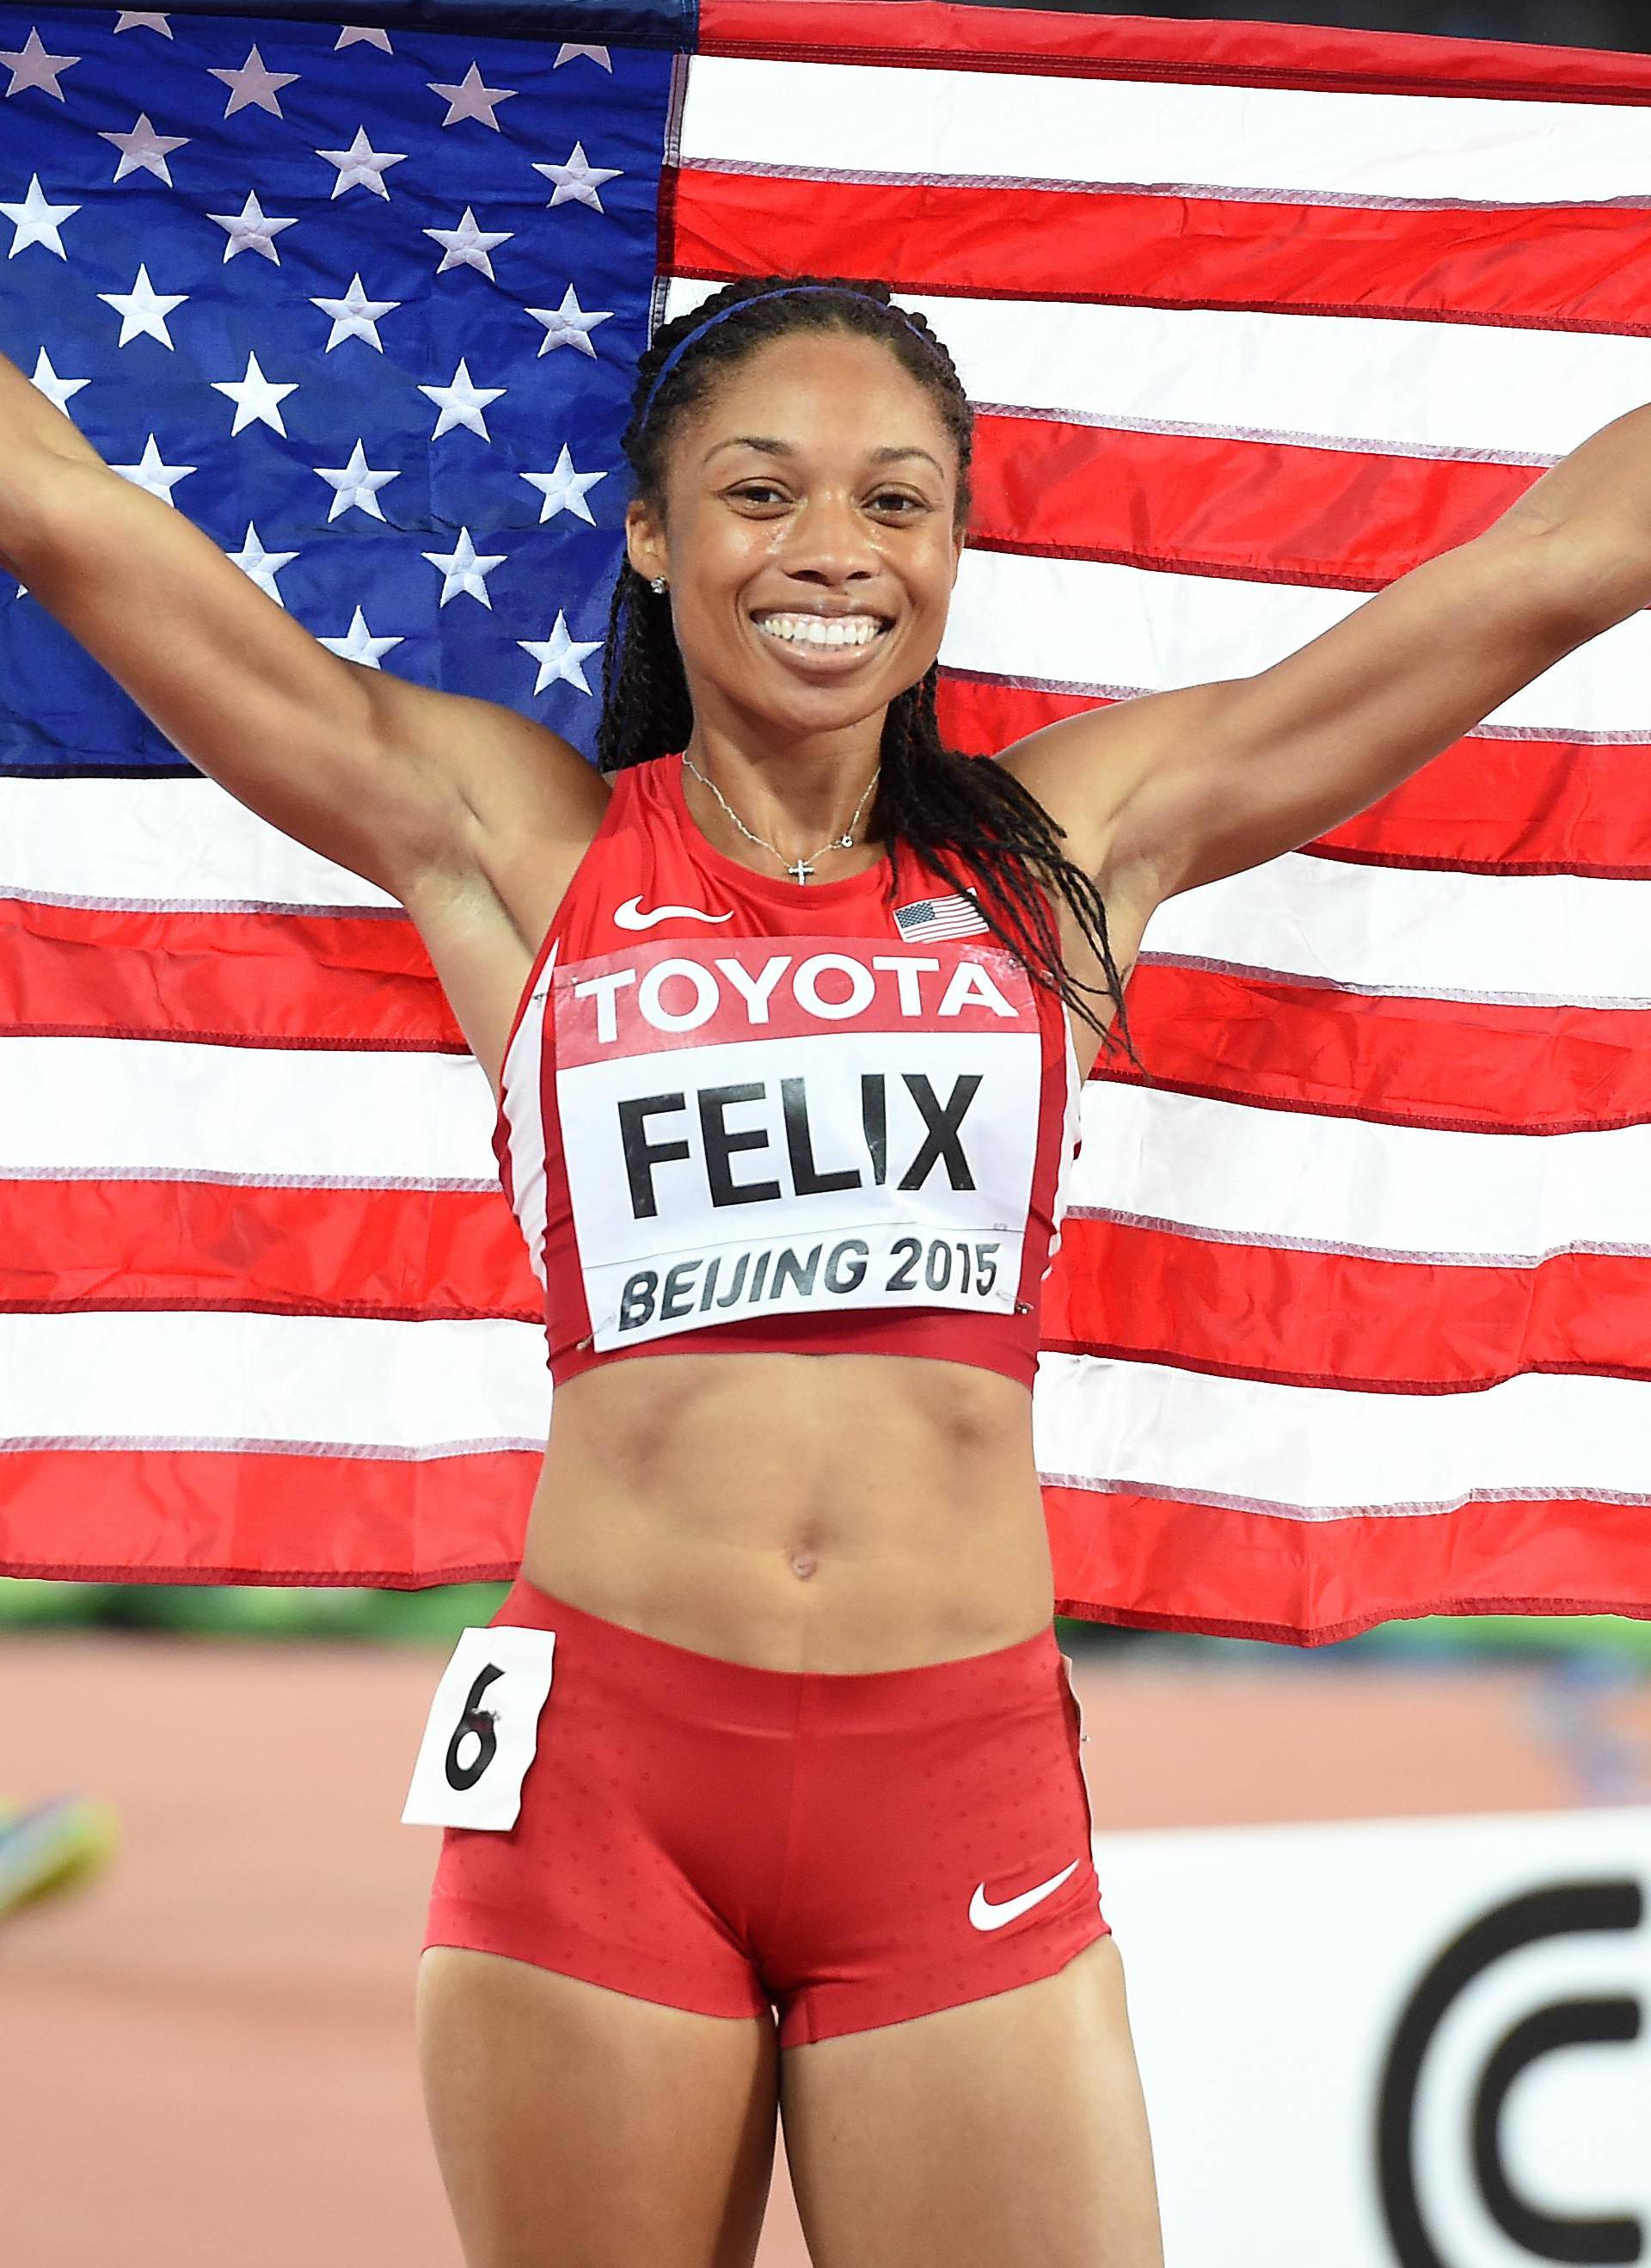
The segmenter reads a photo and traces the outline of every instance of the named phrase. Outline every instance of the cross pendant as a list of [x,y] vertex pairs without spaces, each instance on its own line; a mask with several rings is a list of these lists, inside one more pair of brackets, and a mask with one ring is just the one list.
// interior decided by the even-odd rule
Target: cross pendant
[[785,870],[800,882],[806,882],[811,876],[814,870],[812,865],[799,855],[798,860]]

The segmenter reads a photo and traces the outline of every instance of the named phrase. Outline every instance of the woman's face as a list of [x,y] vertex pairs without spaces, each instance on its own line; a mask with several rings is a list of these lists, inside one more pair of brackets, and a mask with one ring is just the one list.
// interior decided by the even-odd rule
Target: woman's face
[[698,723],[788,740],[840,733],[870,718],[875,746],[886,705],[924,676],[938,652],[965,538],[954,526],[956,449],[928,394],[880,342],[834,331],[793,334],[752,354],[727,373],[704,406],[679,430],[668,471],[665,534],[638,500],[627,513],[629,556],[640,573],[668,578],[675,630]]

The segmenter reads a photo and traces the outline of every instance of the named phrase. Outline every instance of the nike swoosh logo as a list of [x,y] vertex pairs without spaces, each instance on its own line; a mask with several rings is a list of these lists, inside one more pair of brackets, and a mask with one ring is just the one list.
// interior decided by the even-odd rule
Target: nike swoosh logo
[[984,1881],[977,1886],[971,1902],[968,1918],[978,1930],[995,1930],[1016,1918],[1059,1888],[1082,1862],[1075,1859],[1061,1872],[1041,1885],[1001,1904],[994,1904],[986,1898]]
[[671,905],[664,905],[643,911],[639,895],[624,902],[614,910],[613,919],[615,925],[626,930],[644,930],[663,920],[676,917],[688,917],[719,923],[732,917],[731,910],[714,915],[701,909]]

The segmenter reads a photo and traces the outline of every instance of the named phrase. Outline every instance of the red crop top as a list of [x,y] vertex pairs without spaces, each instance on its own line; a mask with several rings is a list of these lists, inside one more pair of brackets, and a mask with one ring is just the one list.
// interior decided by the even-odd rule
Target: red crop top
[[679,755],[618,772],[610,805],[540,946],[510,1032],[493,1145],[503,1181],[542,1286],[554,1381],[625,1356],[706,1351],[877,1352],[948,1359],[997,1370],[1030,1386],[1036,1374],[1041,1287],[1053,1255],[1078,1134],[1080,1084],[1068,1012],[992,936],[971,905],[904,848],[861,874],[810,884],[752,873],[712,847],[686,807]]

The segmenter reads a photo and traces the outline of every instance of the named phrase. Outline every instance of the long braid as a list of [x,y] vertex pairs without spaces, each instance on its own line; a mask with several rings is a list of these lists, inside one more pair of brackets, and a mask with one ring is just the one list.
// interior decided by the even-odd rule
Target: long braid
[[[1031,791],[996,763],[947,749],[938,727],[938,664],[888,704],[881,741],[882,771],[868,829],[892,845],[904,844],[976,906],[991,931],[1044,986],[1151,1080],[1134,1046],[1101,895],[1091,877],[1061,851],[1065,834]],[[973,413],[950,354],[923,318],[892,307],[887,285],[843,279],[789,276],[742,279],[661,328],[641,359],[632,414],[621,444],[640,494],[663,511],[666,468],[674,429],[708,397],[719,375],[761,345],[800,329],[847,331],[881,339],[933,399],[958,450],[958,525],[966,525],[971,501]],[[613,592],[596,747],[600,770],[609,774],[685,748],[693,728],[692,706],[667,598],[656,594],[624,558]],[[1105,971],[1104,986],[1089,985],[1066,968],[1047,888],[1063,897]],[[717,311],[733,306],[742,311],[707,329],[674,364],[644,419],[642,412],[666,356]],[[828,285],[826,291],[743,304],[786,284]],[[1080,994],[1112,999],[1117,1025],[1104,1027]]]

